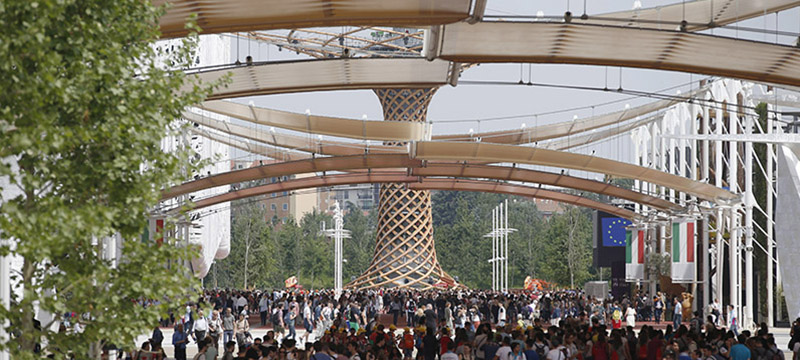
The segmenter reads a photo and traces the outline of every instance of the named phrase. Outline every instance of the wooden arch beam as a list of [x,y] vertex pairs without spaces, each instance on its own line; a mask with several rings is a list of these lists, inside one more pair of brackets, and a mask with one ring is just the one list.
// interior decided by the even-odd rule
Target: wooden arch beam
[[[409,176],[405,171],[393,171],[395,172],[339,174],[317,177],[297,178],[285,181],[233,191],[196,201],[192,209],[196,210],[226,202],[274,193],[340,185],[371,183],[407,183],[409,188],[421,190],[436,190],[469,191],[500,193],[552,200],[574,205],[600,210],[628,219],[633,219],[638,216],[634,212],[579,196],[556,191],[521,185],[512,184],[486,180],[472,180],[437,178],[430,179],[424,176]],[[166,211],[171,212],[179,211],[181,207]]]
[[425,164],[421,161],[411,159],[404,155],[371,154],[366,156],[334,157],[303,160],[271,164],[228,172],[189,182],[174,187],[162,193],[162,199],[167,199],[218,186],[228,185],[237,183],[304,173],[334,171],[362,171],[367,169],[373,172],[380,172],[380,169],[396,169],[400,168],[414,176],[468,178],[490,179],[540,184],[567,188],[620,198],[665,211],[679,211],[680,206],[660,198],[626,189],[602,182],[575,177],[567,175],[512,167],[470,164],[440,163],[429,163]]

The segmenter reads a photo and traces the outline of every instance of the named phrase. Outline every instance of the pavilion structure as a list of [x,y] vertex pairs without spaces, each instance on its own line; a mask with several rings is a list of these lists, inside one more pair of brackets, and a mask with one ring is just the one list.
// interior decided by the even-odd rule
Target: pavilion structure
[[[790,120],[787,108],[800,108],[800,49],[793,43],[758,41],[709,34],[704,31],[800,6],[800,1],[774,0],[754,1],[704,0],[605,14],[535,14],[501,18],[485,14],[488,0],[349,1],[300,0],[291,2],[238,0],[197,2],[176,0],[160,23],[165,39],[185,36],[182,21],[193,12],[206,33],[234,33],[235,37],[307,56],[307,61],[260,61],[252,59],[187,70],[202,82],[230,76],[231,82],[183,115],[195,135],[277,161],[260,167],[208,174],[164,190],[160,217],[180,214],[175,200],[213,188],[270,177],[304,174],[315,175],[194,198],[194,214],[202,214],[209,207],[252,196],[346,184],[381,183],[377,246],[369,268],[345,288],[459,286],[436,259],[429,190],[481,191],[543,198],[605,211],[634,221],[632,228],[642,231],[647,254],[670,254],[674,220],[696,220],[696,277],[686,284],[699,304],[708,304],[714,297],[734,306],[744,324],[781,318],[775,286],[782,287],[790,314],[800,311],[800,279],[781,277],[779,264],[800,261],[796,222],[788,218],[800,204],[800,142],[796,117]],[[638,106],[548,124],[469,133],[434,134],[426,117],[428,105],[439,87],[458,85],[460,76],[481,63],[578,64],[663,70],[708,75],[684,94],[646,94],[655,100]],[[384,121],[301,114],[225,101],[247,96],[353,89],[373,90],[383,109]],[[586,146],[624,136],[631,137],[633,161],[615,160],[582,152]],[[635,180],[631,189],[575,175],[570,170]],[[754,293],[756,272],[767,285],[765,311]],[[757,252],[767,256],[765,269],[754,269],[754,257]],[[586,197],[584,193],[602,194],[615,199],[611,204]],[[766,103],[761,119],[755,109],[760,103]],[[755,146],[764,148],[765,157],[758,157]],[[226,122],[208,113],[235,119]],[[768,189],[756,191],[757,181]]]

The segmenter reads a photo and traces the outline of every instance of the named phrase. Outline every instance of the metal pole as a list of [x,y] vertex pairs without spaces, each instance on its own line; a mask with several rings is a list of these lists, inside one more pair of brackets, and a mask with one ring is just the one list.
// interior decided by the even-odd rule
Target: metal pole
[[[717,234],[716,238],[717,260],[716,284],[717,288],[716,297],[722,305],[723,299],[723,281],[725,249],[722,235],[725,228],[725,218],[726,214],[722,211],[718,209],[717,214]],[[723,158],[722,147],[723,143],[720,139],[715,142],[715,184],[718,188],[723,186]],[[721,136],[723,129],[723,109],[717,109],[715,113],[716,117],[715,122],[716,134]]]
[[[704,292],[703,301],[703,306],[711,303],[712,299],[712,282],[710,278],[711,259],[709,254],[710,250],[709,225],[710,216],[704,215],[703,220],[704,225],[703,234],[703,257],[704,261],[703,274],[703,288]],[[701,172],[700,176],[703,182],[710,183],[709,174],[709,143],[707,139],[701,142],[702,149],[701,168]],[[708,109],[702,106],[702,118],[701,131],[703,135],[709,134],[709,124],[710,120],[708,116]]]
[[[731,277],[733,281],[731,288],[731,293],[732,301],[738,319],[742,320],[742,306],[740,286],[741,279],[740,275],[741,261],[740,247],[741,243],[740,234],[738,209],[735,206],[731,211],[731,257],[730,261],[732,265]],[[739,168],[738,153],[738,144],[734,142],[728,142],[729,146],[729,154],[728,163],[729,167],[728,176],[728,184],[732,193],[741,193],[738,184],[738,172]],[[738,119],[736,109],[729,111],[728,134],[735,135],[738,133]],[[728,104],[726,111],[730,106]]]
[[[747,307],[744,319],[748,325],[753,323],[754,317],[753,313],[756,308],[754,298],[753,265],[753,203],[755,199],[753,195],[753,182],[752,178],[753,166],[753,142],[745,142],[745,158],[744,170],[745,176],[744,182],[745,202],[745,267],[745,286],[746,298],[744,302]],[[745,124],[744,128],[745,134],[752,134],[752,116],[745,116]]]
[[497,219],[498,225],[497,229],[498,233],[497,244],[497,255],[500,266],[498,267],[497,278],[497,286],[498,290],[503,291],[503,266],[505,265],[503,262],[503,203],[501,202],[497,207],[498,214]]
[[[769,328],[773,327],[775,318],[774,313],[774,279],[773,274],[774,270],[773,263],[774,250],[773,219],[773,198],[774,194],[773,179],[774,144],[766,144],[767,157],[766,172],[767,197],[766,202],[766,208],[767,218],[766,222],[767,242],[767,278],[766,291],[767,313],[767,324]],[[767,118],[766,130],[767,134],[772,134],[773,119],[768,113]]]
[[492,211],[492,230],[491,234],[492,240],[492,256],[490,261],[492,262],[492,290],[495,291],[497,290],[497,235],[497,208],[495,207]]
[[509,283],[508,282],[508,260],[509,256],[508,249],[508,237],[509,233],[508,220],[508,199],[505,199],[505,204],[504,217],[505,215],[504,224],[504,235],[505,239],[504,248],[505,252],[504,257],[505,269],[504,290],[507,291]]

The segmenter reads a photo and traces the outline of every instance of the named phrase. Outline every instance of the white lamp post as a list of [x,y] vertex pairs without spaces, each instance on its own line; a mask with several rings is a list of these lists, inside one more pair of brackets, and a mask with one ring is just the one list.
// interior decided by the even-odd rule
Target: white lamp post
[[342,269],[344,260],[343,255],[342,239],[351,237],[350,230],[343,230],[343,214],[338,202],[335,202],[334,217],[333,215],[334,223],[334,229],[325,229],[325,225],[323,221],[323,225],[322,233],[325,235],[334,239],[335,253],[335,273],[334,277],[335,283],[335,290],[337,295],[341,293],[343,285],[342,284]]

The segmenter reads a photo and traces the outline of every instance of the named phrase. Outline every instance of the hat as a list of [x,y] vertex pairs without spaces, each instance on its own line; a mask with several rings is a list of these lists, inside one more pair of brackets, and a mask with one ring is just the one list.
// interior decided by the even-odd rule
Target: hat
[[410,333],[410,329],[409,327],[405,327],[404,329],[404,333]]
[[397,329],[395,325],[393,324],[392,323],[389,327],[390,332],[391,331],[395,331]]

